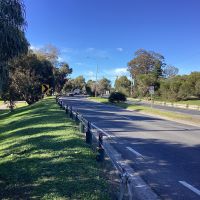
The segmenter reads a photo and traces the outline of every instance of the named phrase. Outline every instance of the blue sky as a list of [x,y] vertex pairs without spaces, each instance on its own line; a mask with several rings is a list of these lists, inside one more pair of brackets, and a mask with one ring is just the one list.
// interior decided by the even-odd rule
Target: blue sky
[[47,44],[52,44],[59,48],[61,52],[60,59],[66,61],[73,69],[72,78],[80,75],[84,75],[86,79],[95,79],[96,68],[98,64],[98,78],[106,77],[113,80],[119,75],[128,74],[126,71],[128,61],[134,57],[134,53],[137,49],[142,48],[160,53],[165,57],[166,63],[178,67],[180,74],[187,74],[193,71],[200,71],[200,0],[24,0],[26,8],[26,17],[28,25],[26,35],[31,45],[37,49]]

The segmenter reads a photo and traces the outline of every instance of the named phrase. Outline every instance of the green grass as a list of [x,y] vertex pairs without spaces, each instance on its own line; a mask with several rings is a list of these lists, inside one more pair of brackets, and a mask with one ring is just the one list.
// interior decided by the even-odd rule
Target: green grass
[[[150,114],[157,115],[162,117],[166,117],[170,119],[186,120],[186,121],[195,123],[199,123],[199,119],[193,118],[192,116],[184,114],[180,114],[173,112],[156,109],[149,107],[138,105],[136,104],[132,105],[125,103],[115,103],[111,105],[115,105],[123,108],[128,109],[139,112]],[[94,101],[101,102],[101,103],[112,104],[108,102],[108,99],[97,97],[98,98],[92,97],[88,98]]]
[[[200,100],[195,99],[191,100],[180,101],[174,102],[166,101],[159,99],[155,99],[155,102],[158,101],[173,103],[179,104],[183,104],[187,105],[185,104],[192,105],[196,105],[200,106]],[[134,102],[140,101],[138,99],[130,98],[127,99]]]
[[107,98],[97,97],[90,97],[88,98],[97,102],[104,103],[109,103]]
[[2,100],[0,100],[0,106],[4,104],[4,101]]
[[27,106],[29,105],[25,102],[17,102],[16,104],[16,108],[25,107],[23,106]]
[[59,109],[54,99],[50,98],[37,103],[33,105],[15,109],[16,110],[12,112],[0,114],[0,199],[76,199],[85,199],[89,200],[102,199],[109,199],[108,192],[108,185],[102,176],[103,170],[100,164],[96,162],[94,154],[78,132],[74,122],[66,118],[64,111]]
[[185,104],[192,105],[196,105],[200,106],[200,100],[188,100],[184,101],[178,101],[177,103]]

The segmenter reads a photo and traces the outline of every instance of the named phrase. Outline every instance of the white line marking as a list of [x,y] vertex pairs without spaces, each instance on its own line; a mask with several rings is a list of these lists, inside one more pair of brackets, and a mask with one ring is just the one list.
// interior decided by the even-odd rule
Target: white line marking
[[133,120],[131,118],[123,116],[120,117],[130,120]]
[[136,151],[130,147],[125,147],[136,155],[140,157],[144,158],[143,155]]
[[179,181],[179,183],[180,183],[186,187],[191,190],[195,193],[200,196],[200,190],[197,189],[191,185],[184,181]]

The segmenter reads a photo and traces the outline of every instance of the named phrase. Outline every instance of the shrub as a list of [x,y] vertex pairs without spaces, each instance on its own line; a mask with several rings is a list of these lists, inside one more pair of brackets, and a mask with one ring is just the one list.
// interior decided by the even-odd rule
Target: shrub
[[115,102],[119,102],[126,101],[126,96],[122,93],[118,92],[114,92],[110,94],[109,98],[109,102],[114,103]]

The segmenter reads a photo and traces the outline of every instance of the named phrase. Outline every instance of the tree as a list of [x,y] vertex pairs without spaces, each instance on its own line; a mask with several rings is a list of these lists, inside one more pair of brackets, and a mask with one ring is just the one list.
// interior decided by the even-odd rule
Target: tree
[[200,78],[197,82],[196,80],[195,89],[195,94],[199,99],[200,97]]
[[68,79],[65,83],[63,87],[62,92],[64,93],[73,92],[71,91],[75,88],[74,87],[73,79]]
[[63,62],[64,63],[59,64],[62,66],[55,68],[54,69],[54,77],[55,81],[54,86],[54,90],[58,93],[60,93],[68,79],[68,75],[72,73],[72,68],[70,68],[68,64]]
[[178,74],[179,70],[178,68],[170,65],[169,65],[165,67],[164,72],[163,72],[165,77],[168,78],[174,77]]
[[74,89],[78,89],[82,90],[86,84],[85,82],[85,78],[83,76],[79,76],[75,78],[73,82],[74,84]]
[[111,87],[111,81],[106,78],[103,78],[99,80],[97,84],[97,92],[102,95],[106,92],[104,91],[110,91]]
[[[153,52],[154,51],[149,51],[142,49],[140,49],[135,52],[135,58],[128,63],[128,69],[135,81],[134,92],[138,94],[143,96],[147,94],[148,94],[147,91],[149,86],[154,86],[156,91],[157,90],[159,89],[159,79],[163,77],[163,70],[165,66],[164,58],[161,54]],[[144,83],[146,85],[141,85]]]
[[92,80],[88,80],[86,84],[86,90],[87,94],[91,96],[95,96],[95,94],[96,82]]
[[47,44],[49,45],[46,45],[38,50],[35,50],[35,53],[40,56],[45,58],[47,60],[51,62],[54,66],[54,67],[58,67],[59,63],[58,58],[59,58],[60,50],[58,48],[51,44]]
[[15,57],[16,57],[24,53],[27,53],[28,49],[28,42],[25,37],[24,31],[26,24],[25,17],[24,19],[25,13],[24,5],[22,0],[0,0],[0,94],[2,89],[2,88],[8,74],[7,70],[7,65],[8,61]]
[[[31,104],[39,100],[42,96],[41,85],[44,83],[49,84],[51,88],[52,87],[54,82],[53,69],[53,65],[47,60],[39,58],[34,54],[30,51],[28,54],[17,58],[13,60],[9,64],[9,77],[7,87],[5,87],[4,95],[3,96],[4,100],[8,100],[12,102],[17,99],[15,98],[17,97],[21,99],[21,100],[25,100],[28,104]],[[17,94],[15,95],[12,94]]]
[[165,67],[164,58],[161,54],[153,52],[154,51],[149,51],[142,49],[140,49],[135,52],[135,58],[131,60],[128,64],[128,69],[134,79],[135,77],[136,79],[137,75],[144,74],[148,74],[150,73],[154,75],[157,79],[162,76],[164,65]]
[[72,73],[72,70],[66,62],[59,62],[59,58],[60,50],[56,47],[51,44],[49,44],[45,46],[44,47],[37,50],[34,50],[34,52],[39,58],[44,59],[52,63],[52,64],[54,68],[53,73],[54,71],[54,83],[53,90],[58,93],[60,93],[62,90],[64,86],[64,85],[68,79],[68,75]]
[[124,94],[127,96],[131,95],[130,94],[131,86],[131,81],[126,77],[128,76],[121,76],[115,80],[115,90]]

